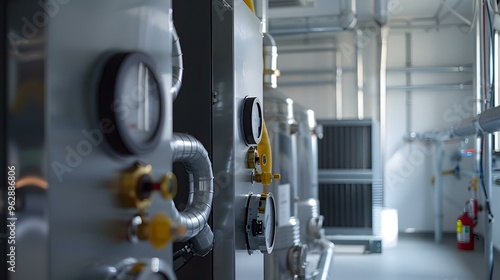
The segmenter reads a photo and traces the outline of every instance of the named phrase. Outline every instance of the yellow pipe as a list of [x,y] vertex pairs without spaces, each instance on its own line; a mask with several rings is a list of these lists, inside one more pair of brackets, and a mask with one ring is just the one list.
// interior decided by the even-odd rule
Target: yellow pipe
[[244,1],[253,13],[255,13],[255,10],[253,0],[244,0]]
[[271,145],[268,134],[266,126],[264,120],[262,123],[262,135],[261,140],[257,147],[259,154],[259,161],[262,171],[260,174],[256,174],[257,180],[263,184],[264,188],[272,183],[272,179],[279,180],[280,178],[280,174],[272,174],[272,152]]

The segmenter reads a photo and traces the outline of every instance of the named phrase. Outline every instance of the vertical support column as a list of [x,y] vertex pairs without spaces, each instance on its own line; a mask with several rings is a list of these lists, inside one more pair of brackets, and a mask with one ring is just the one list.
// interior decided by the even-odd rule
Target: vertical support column
[[434,230],[435,230],[434,234],[436,243],[442,243],[442,221],[443,217],[442,204],[442,172],[441,174],[442,166],[442,158],[443,154],[442,149],[442,142],[437,141],[435,144],[435,156],[434,154],[435,160],[434,168],[435,178],[435,187],[434,191],[435,195],[434,199],[435,225]]
[[[490,276],[492,272],[494,255],[493,254],[492,227],[492,221],[490,215],[489,203],[487,200],[485,212],[483,210],[485,223],[484,236],[485,271],[486,279],[488,280],[492,279]],[[486,189],[486,197],[490,198],[492,191],[492,135],[488,133],[484,137],[483,166],[483,174],[484,186]]]
[[336,74],[335,83],[335,87],[336,109],[336,118],[337,120],[341,120],[343,115],[342,109],[343,105],[342,79],[343,75],[342,64],[342,54],[340,51],[336,51],[335,54]]
[[360,30],[356,30],[356,49],[357,71],[357,105],[358,119],[364,119],[364,85],[363,52],[361,44],[362,40],[363,32]]
[[[482,30],[483,15],[482,10],[482,1],[476,1],[476,12],[478,13],[476,17],[475,28],[475,51],[474,74],[474,78],[473,80],[474,84],[475,106],[475,116],[481,113],[483,109],[482,96],[483,81],[482,76],[482,59],[483,53]],[[480,155],[477,151],[475,158],[474,165],[476,174],[479,174],[480,170]],[[475,150],[478,151],[482,150],[481,144],[481,140],[477,137],[475,140]]]
[[[380,29],[380,50],[379,89],[379,100],[380,104],[379,108],[380,120],[380,159],[382,170],[385,170],[385,152],[387,117],[387,113],[386,109],[387,103],[387,90],[386,86],[387,76],[387,43],[389,32],[389,27],[383,25]],[[384,177],[384,171],[382,171],[382,178],[383,186],[385,186]],[[385,200],[384,203],[385,206]]]
[[[409,135],[412,131],[412,125],[411,127],[412,119],[412,92],[409,88],[406,92],[406,134]],[[412,53],[412,37],[410,32],[406,32],[405,35],[405,44],[406,62],[405,66],[409,69],[412,65],[411,55]],[[410,87],[412,85],[411,76],[411,72],[407,70],[406,73],[406,86]]]

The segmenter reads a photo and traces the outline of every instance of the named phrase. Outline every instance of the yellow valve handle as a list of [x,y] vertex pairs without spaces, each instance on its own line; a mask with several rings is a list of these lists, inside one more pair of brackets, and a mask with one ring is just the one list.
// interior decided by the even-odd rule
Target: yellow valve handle
[[473,178],[471,182],[471,186],[474,191],[477,191],[478,187],[477,188],[478,184],[478,179],[477,177],[473,177]]
[[255,10],[253,0],[244,0],[244,1],[249,8],[254,14],[255,12]]
[[[160,187],[161,193],[163,198],[166,199],[172,199],[176,196],[178,188],[178,183],[175,174],[168,172],[163,176]],[[172,188],[169,187],[172,186]]]
[[145,225],[146,227],[145,231],[147,238],[150,242],[154,248],[159,249],[163,248],[173,240],[185,234],[186,230],[185,225],[176,225],[170,220],[166,214],[162,213],[158,213]]
[[260,142],[257,147],[259,154],[259,162],[262,169],[262,173],[257,176],[260,182],[265,186],[270,185],[273,179],[278,180],[280,179],[280,174],[272,174],[272,151],[268,133],[267,128],[264,121],[262,123],[262,137]]

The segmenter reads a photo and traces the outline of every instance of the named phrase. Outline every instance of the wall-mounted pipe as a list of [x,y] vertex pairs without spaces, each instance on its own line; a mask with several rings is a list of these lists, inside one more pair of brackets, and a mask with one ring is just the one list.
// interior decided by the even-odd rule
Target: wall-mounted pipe
[[[340,14],[330,18],[329,22],[317,22],[319,23],[312,22],[318,18],[290,18],[283,20],[273,20],[269,25],[269,32],[275,36],[297,35],[302,34],[326,32],[335,32],[348,30],[352,30],[357,24],[357,19],[356,0],[340,0]],[[299,20],[299,24],[275,24],[280,21],[284,22],[289,21],[295,22]]]
[[172,162],[183,162],[189,175],[190,187],[188,202],[186,208],[181,212],[178,211],[173,200],[169,205],[168,213],[173,220],[181,224],[186,226],[186,234],[178,241],[186,241],[196,236],[201,232],[211,232],[210,228],[205,228],[208,222],[213,198],[213,175],[211,163],[207,152],[202,143],[192,136],[185,134],[174,133],[171,143],[171,147],[173,155]]
[[183,67],[182,48],[181,50],[180,40],[175,28],[174,26],[172,34],[172,43],[172,86],[170,92],[174,101],[181,88],[184,68]]
[[435,161],[434,165],[435,181],[434,194],[435,192],[434,199],[434,206],[435,222],[434,233],[435,243],[442,243],[442,235],[443,228],[442,224],[443,218],[443,210],[442,201],[443,193],[442,180],[442,176],[443,176],[441,172],[442,168],[442,161],[443,157],[442,142],[436,142],[435,147]]
[[255,11],[256,15],[261,21],[262,33],[268,33],[268,9],[269,3],[268,5],[268,0],[255,0],[254,3]]
[[323,238],[317,241],[321,254],[320,261],[318,265],[318,270],[319,274],[313,279],[322,280],[326,280],[330,279],[331,275],[329,275],[330,266],[333,264],[334,250],[334,244],[326,239]]
[[263,77],[264,85],[273,88],[277,88],[277,80],[280,73],[278,69],[277,64],[278,53],[276,43],[273,37],[268,33],[263,33],[263,44],[264,66],[264,75]]
[[341,120],[343,117],[343,113],[342,109],[343,105],[343,94],[342,90],[343,90],[342,86],[343,78],[342,59],[342,55],[340,51],[336,51],[335,54],[336,71],[335,72],[335,87],[336,109],[336,119]]
[[363,40],[363,33],[361,30],[357,30],[355,35],[356,37],[356,55],[357,67],[356,65],[357,73],[356,79],[357,83],[357,115],[360,120],[364,119],[364,75],[363,46],[360,44]]

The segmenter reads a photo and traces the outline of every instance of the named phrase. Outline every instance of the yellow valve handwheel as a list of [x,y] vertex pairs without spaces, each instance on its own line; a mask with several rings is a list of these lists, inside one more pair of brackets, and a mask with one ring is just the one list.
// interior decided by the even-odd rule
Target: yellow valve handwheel
[[178,188],[178,183],[175,174],[168,172],[163,176],[160,187],[161,193],[164,199],[172,199],[176,196]]
[[171,221],[167,215],[163,213],[159,213],[153,216],[153,218],[149,222],[146,229],[147,231],[147,238],[154,248],[159,249],[163,248],[172,241],[182,236],[186,233],[186,227],[183,225],[179,225],[175,222]]

